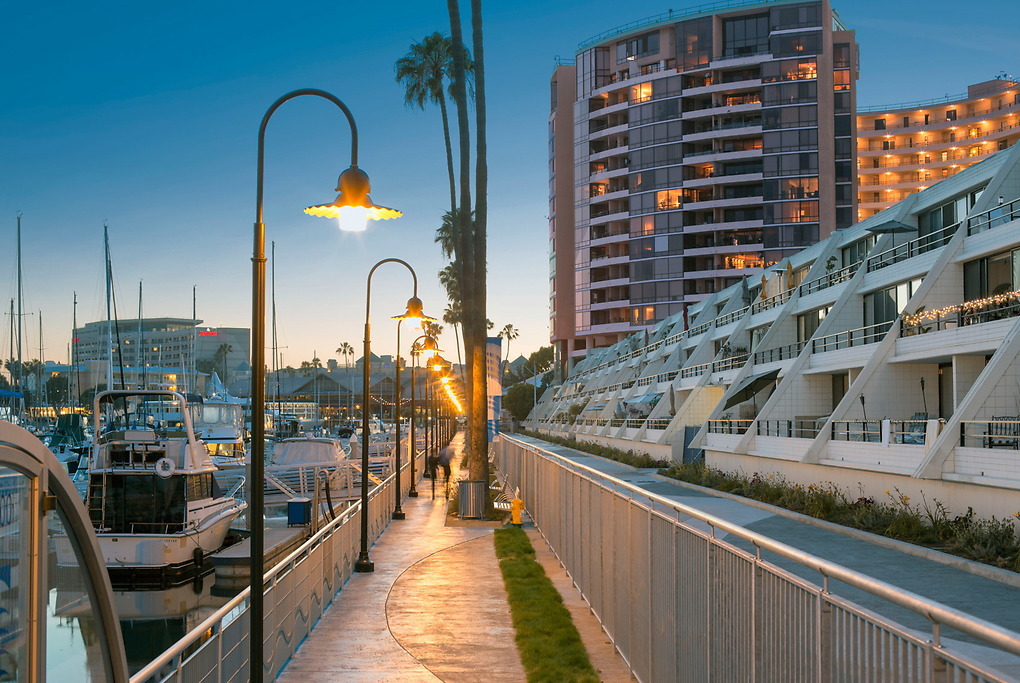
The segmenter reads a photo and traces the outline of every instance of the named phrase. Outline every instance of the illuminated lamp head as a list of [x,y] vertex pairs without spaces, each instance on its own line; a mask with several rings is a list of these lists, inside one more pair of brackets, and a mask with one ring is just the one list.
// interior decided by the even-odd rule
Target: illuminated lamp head
[[369,196],[370,186],[369,176],[355,165],[346,170],[339,176],[337,190],[339,194],[333,203],[313,206],[304,209],[306,214],[337,219],[341,230],[355,232],[366,231],[368,220],[384,220],[402,216],[402,211],[374,204]]

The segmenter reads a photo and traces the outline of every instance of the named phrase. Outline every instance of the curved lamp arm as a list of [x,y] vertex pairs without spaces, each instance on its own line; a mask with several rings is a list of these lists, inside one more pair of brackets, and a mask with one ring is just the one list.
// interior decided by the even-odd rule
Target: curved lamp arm
[[338,98],[332,94],[320,89],[307,88],[290,92],[282,96],[269,107],[262,119],[259,130],[258,139],[256,210],[256,223],[263,223],[263,189],[264,167],[264,143],[265,133],[269,120],[278,108],[287,101],[303,96],[317,96],[334,103],[344,114],[350,126],[352,142],[351,147],[351,168],[357,168],[358,154],[358,136],[357,127],[352,114],[346,105]]

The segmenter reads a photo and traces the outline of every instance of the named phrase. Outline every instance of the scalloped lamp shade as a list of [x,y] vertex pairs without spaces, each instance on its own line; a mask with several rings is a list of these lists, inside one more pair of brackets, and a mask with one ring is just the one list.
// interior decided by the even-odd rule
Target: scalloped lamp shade
[[333,203],[309,207],[303,210],[310,215],[338,219],[340,229],[344,231],[366,231],[368,220],[384,220],[403,216],[401,211],[373,203],[369,195],[370,183],[367,173],[355,167],[350,167],[339,176],[337,189],[339,193]]

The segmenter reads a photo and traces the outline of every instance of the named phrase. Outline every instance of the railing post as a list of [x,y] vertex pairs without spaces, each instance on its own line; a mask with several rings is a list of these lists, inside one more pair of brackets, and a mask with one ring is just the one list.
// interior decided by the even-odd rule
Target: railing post
[[829,580],[827,576],[823,576],[823,585],[817,595],[818,603],[816,640],[818,649],[817,666],[818,682],[823,683],[832,679],[830,668],[832,662],[833,618],[832,607],[827,597],[829,593]]

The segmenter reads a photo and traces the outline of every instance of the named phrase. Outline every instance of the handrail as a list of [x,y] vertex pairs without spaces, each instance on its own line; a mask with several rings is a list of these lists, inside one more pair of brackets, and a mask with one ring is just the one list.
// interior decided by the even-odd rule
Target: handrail
[[[505,439],[563,465],[567,469],[579,470],[634,494],[632,503],[653,513],[661,514],[654,507],[658,504],[707,524],[715,531],[720,530],[751,543],[760,550],[767,550],[817,572],[826,578],[835,579],[923,616],[936,623],[956,629],[1016,655],[1020,655],[1020,634],[1014,632],[875,578],[806,552],[695,508],[639,487],[600,471],[501,433],[500,439]],[[663,515],[665,519],[676,522],[676,518]],[[642,500],[649,501],[648,505],[643,504]]]
[[812,353],[819,353],[879,342],[882,337],[892,326],[894,321],[889,321],[839,332],[819,337],[812,340]]
[[799,285],[801,296],[815,292],[846,281],[852,278],[857,271],[861,263],[860,261],[837,270],[827,273],[820,277],[804,282]]
[[[176,643],[132,676],[131,683],[142,683],[157,675],[161,669],[182,654],[208,631],[212,630],[249,598],[251,587],[247,586],[242,591],[194,628]],[[268,583],[289,569],[294,562],[302,557],[325,537],[354,517],[361,509],[360,498],[297,548],[264,573],[264,581]],[[370,491],[370,500],[379,495],[391,480],[395,479],[395,474],[392,474]]]
[[920,236],[909,241],[867,258],[867,272],[873,272],[880,269],[945,246],[951,239],[962,224],[962,220],[936,231]]
[[993,208],[967,219],[967,235],[973,235],[1009,222],[1020,217],[1020,199],[1014,199],[1008,203],[1000,204]]

